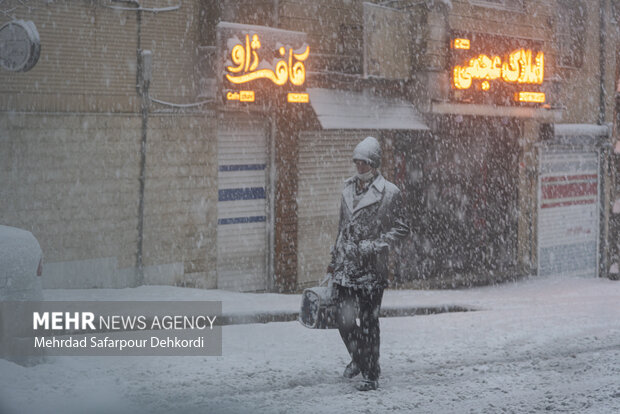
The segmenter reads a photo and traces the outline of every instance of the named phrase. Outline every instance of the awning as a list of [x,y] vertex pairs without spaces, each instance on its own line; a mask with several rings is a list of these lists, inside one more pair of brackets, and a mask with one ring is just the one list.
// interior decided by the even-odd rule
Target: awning
[[528,107],[508,106],[501,106],[482,104],[439,102],[431,102],[430,112],[435,114],[446,115],[459,115],[489,117],[504,117],[527,118],[534,119],[545,122],[559,122],[562,118],[562,109],[552,109]]
[[429,130],[428,126],[424,122],[422,118],[411,103],[398,99],[381,97],[365,93],[317,88],[307,88],[311,104],[323,129],[382,129],[405,130]]
[[554,135],[557,137],[572,137],[576,136],[583,137],[607,137],[610,131],[608,125],[584,124],[564,124],[556,123],[554,126]]
[[597,147],[603,145],[607,140],[611,132],[610,126],[606,125],[588,124],[566,124],[556,123],[554,126],[554,135],[556,142],[572,145],[583,146],[593,146]]

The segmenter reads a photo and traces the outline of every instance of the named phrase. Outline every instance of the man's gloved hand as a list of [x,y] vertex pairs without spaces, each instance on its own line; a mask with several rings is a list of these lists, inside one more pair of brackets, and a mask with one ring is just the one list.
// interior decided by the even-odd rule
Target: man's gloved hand
[[358,246],[350,240],[345,242],[343,247],[346,259],[352,260],[356,259],[359,253]]
[[374,245],[372,241],[368,240],[363,240],[359,242],[358,248],[359,252],[362,257],[366,257],[373,253],[374,253]]

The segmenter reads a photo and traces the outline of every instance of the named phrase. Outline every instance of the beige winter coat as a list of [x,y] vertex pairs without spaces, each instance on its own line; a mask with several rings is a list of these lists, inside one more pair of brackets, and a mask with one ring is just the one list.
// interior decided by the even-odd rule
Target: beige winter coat
[[342,194],[338,235],[332,251],[331,266],[333,270],[332,280],[337,284],[348,287],[363,288],[370,288],[387,285],[388,275],[388,252],[397,245],[399,241],[407,237],[410,231],[405,219],[402,195],[398,188],[379,174],[354,208],[354,202],[357,178],[353,177],[346,181]]

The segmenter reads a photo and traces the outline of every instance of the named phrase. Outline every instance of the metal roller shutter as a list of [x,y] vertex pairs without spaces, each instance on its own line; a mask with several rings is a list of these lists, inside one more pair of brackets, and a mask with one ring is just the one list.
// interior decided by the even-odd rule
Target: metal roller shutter
[[597,253],[598,249],[599,221],[598,209],[599,195],[598,154],[594,152],[565,151],[541,149],[538,194],[538,273],[542,276],[566,276],[573,275],[596,276],[598,266]]
[[323,277],[330,258],[330,251],[337,234],[340,200],[344,180],[356,173],[351,158],[355,145],[368,134],[349,131],[322,131],[318,132],[300,134],[299,149],[299,175],[297,200],[298,214],[298,286],[303,287],[315,284]]
[[266,272],[269,252],[267,234],[268,225],[267,202],[268,191],[267,187],[268,161],[268,131],[266,122],[259,120],[234,118],[221,120],[218,129],[218,225],[217,240],[218,258],[217,262],[218,288],[239,291],[250,291],[263,290],[267,288]]

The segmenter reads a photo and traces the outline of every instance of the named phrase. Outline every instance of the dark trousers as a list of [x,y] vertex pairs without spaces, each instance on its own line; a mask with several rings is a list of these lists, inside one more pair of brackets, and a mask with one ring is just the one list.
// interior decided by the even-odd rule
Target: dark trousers
[[338,311],[337,318],[339,331],[343,341],[353,361],[357,364],[365,378],[371,380],[378,380],[380,372],[379,362],[380,350],[380,337],[379,314],[384,289],[380,287],[372,290],[347,288],[336,284],[338,291]]

